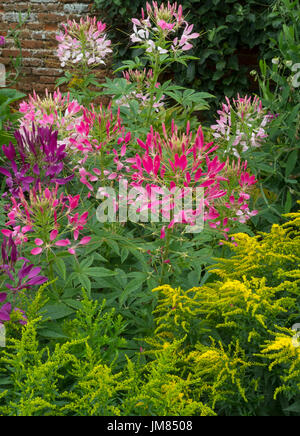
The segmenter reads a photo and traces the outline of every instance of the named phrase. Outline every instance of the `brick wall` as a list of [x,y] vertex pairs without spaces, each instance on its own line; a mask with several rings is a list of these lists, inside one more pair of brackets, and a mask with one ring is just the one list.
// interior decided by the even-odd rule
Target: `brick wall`
[[[57,43],[55,36],[61,24],[68,19],[77,19],[90,13],[93,2],[90,0],[32,0],[28,1],[18,0],[0,0],[0,34],[5,36],[8,29],[17,25],[19,11],[24,18],[29,7],[30,9],[30,16],[21,34],[21,39],[23,51],[24,66],[21,77],[18,84],[18,89],[27,93],[31,93],[34,89],[39,93],[43,92],[46,88],[53,92],[55,80],[63,74],[58,59],[55,54]],[[0,58],[0,63],[10,66],[10,56],[16,56],[18,52],[9,40],[7,45],[2,51]],[[101,75],[103,76],[107,73],[101,70]]]

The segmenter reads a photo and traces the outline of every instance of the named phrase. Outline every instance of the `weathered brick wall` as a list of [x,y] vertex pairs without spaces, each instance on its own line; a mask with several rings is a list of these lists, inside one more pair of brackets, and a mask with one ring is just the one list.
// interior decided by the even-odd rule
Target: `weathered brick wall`
[[[43,92],[47,88],[51,91],[53,91],[56,79],[63,74],[58,59],[55,54],[57,43],[55,36],[61,24],[66,22],[67,19],[74,19],[78,20],[81,16],[90,15],[93,2],[90,0],[32,0],[28,1],[18,0],[0,0],[0,35],[6,35],[8,29],[17,25],[19,11],[24,18],[30,7],[30,16],[21,34],[21,39],[23,51],[24,66],[21,77],[18,84],[18,89],[26,93],[30,93],[35,89],[38,93]],[[3,49],[0,58],[0,63],[10,66],[10,56],[15,57],[19,52],[13,47],[12,42],[8,42],[7,46]],[[100,74],[105,75],[105,70]]]

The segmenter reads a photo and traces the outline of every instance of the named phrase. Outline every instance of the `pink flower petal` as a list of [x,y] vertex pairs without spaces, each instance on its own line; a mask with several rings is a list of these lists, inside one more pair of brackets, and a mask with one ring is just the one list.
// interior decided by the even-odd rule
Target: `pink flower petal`
[[85,237],[78,243],[81,245],[86,245],[91,241],[91,237]]
[[9,237],[13,232],[10,230],[6,229],[2,229],[1,232],[4,236],[8,236]]
[[54,230],[50,233],[50,239],[51,241],[55,240],[58,234],[58,232],[56,229]]
[[60,240],[55,243],[56,246],[63,247],[70,245],[71,245],[71,243],[69,239],[64,239],[66,240]]
[[39,247],[37,247],[35,248],[31,251],[32,256],[33,255],[38,255],[42,253],[43,249]]
[[44,242],[42,239],[36,238],[35,241],[34,241],[37,246],[41,246],[45,243]]

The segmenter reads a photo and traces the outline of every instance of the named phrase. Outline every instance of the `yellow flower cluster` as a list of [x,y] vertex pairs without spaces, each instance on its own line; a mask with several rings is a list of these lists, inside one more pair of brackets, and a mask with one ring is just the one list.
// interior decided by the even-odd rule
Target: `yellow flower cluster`
[[[282,226],[274,225],[270,233],[265,233],[253,238],[243,233],[235,235],[236,246],[227,242],[234,252],[233,257],[218,260],[218,264],[211,270],[221,279],[213,281],[202,287],[185,290],[167,285],[154,289],[153,292],[159,293],[159,302],[154,313],[156,321],[157,347],[161,341],[183,340],[183,366],[192,379],[200,396],[213,408],[219,403],[238,393],[245,401],[259,389],[263,380],[255,374],[261,374],[261,368],[267,368],[266,359],[270,361],[269,370],[274,371],[276,366],[281,365],[281,371],[274,389],[274,398],[288,390],[290,397],[300,390],[300,348],[291,325],[300,320],[300,313],[296,313],[300,305],[300,270],[299,266],[300,254],[300,213],[286,215],[292,220]],[[197,342],[193,344],[193,337],[197,337]],[[245,374],[252,374],[249,379]],[[150,344],[155,347],[155,341]]]

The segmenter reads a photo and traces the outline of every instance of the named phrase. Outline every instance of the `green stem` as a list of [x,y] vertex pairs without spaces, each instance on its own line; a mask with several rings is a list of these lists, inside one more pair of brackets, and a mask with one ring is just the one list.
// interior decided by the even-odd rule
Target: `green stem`
[[168,260],[170,248],[171,234],[172,230],[168,228],[167,230],[166,237],[166,242],[162,259],[161,274],[160,281],[160,285],[163,285],[165,281],[165,271],[166,261]]
[[150,90],[149,89],[150,95],[150,100],[146,123],[147,122],[148,124],[151,118],[151,114],[153,107],[154,101],[154,97],[156,86],[160,73],[160,57],[159,53],[157,53],[153,70],[153,78]]
[[54,296],[58,298],[58,296],[56,282],[53,267],[53,263],[50,259],[49,261],[49,254],[47,254],[47,259],[49,267],[48,268],[50,281],[53,282],[51,288],[52,286]]

